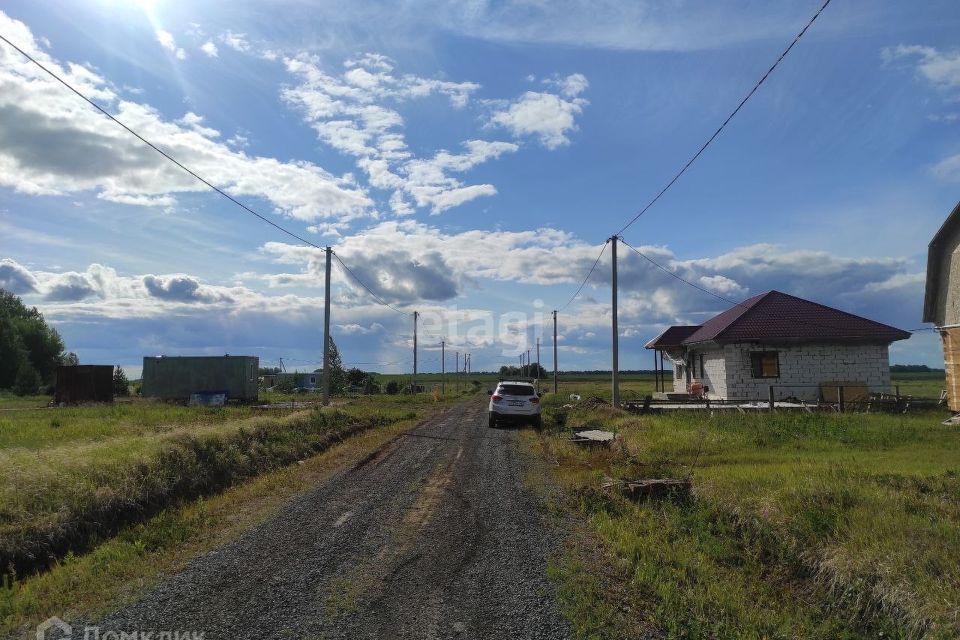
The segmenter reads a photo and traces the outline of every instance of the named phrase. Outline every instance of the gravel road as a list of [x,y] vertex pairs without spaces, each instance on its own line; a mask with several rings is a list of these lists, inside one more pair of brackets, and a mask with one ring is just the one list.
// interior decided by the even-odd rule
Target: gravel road
[[553,587],[545,575],[545,557],[556,539],[547,526],[542,504],[522,483],[526,469],[515,442],[516,431],[487,428],[484,402],[477,398],[443,411],[292,501],[274,518],[225,547],[202,556],[133,605],[98,623],[102,630],[203,630],[207,639],[230,638],[567,638],[570,630],[557,610]]

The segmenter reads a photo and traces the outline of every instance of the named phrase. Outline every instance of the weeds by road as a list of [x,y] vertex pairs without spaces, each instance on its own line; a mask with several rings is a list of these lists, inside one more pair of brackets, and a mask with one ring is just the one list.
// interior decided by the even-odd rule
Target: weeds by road
[[280,411],[254,417],[254,408],[209,409],[148,402],[20,412],[5,416],[0,435],[0,572],[14,578],[43,568],[69,552],[82,553],[121,528],[156,513],[174,501],[214,493],[243,480],[315,454],[343,438],[363,430],[416,418],[434,401],[428,397],[381,396],[331,409],[312,408],[295,412]]
[[[583,636],[613,638],[644,637],[649,633],[671,637],[877,637],[958,637],[960,629],[960,430],[940,425],[943,415],[813,414],[791,413],[714,416],[700,412],[640,417],[609,409],[570,410],[565,424],[611,428],[621,435],[621,444],[611,450],[585,451],[566,442],[567,432],[558,427],[541,435],[525,434],[529,445],[552,464],[555,476],[569,497],[561,506],[578,516],[581,527],[566,555],[552,565],[567,612]],[[635,503],[614,487],[601,489],[604,478],[684,477],[702,445],[690,499]],[[565,398],[545,397],[546,423],[555,425]]]

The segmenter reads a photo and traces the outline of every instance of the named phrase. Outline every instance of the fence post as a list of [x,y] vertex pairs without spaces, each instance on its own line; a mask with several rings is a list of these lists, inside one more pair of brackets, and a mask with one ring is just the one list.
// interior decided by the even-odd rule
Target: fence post
[[844,386],[838,386],[837,388],[839,412],[845,412],[844,391]]
[[770,385],[768,391],[768,396],[769,410],[772,412],[775,408],[775,394],[774,385]]
[[895,385],[895,396],[897,405],[899,405],[901,400],[900,389],[899,385]]

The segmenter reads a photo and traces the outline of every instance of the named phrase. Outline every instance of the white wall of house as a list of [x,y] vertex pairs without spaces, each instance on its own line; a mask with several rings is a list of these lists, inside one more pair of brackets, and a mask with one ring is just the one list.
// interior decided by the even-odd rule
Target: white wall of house
[[[716,396],[734,399],[764,400],[768,398],[768,389],[771,384],[776,386],[776,398],[795,397],[810,401],[817,401],[820,393],[819,385],[826,382],[840,382],[865,384],[871,392],[887,392],[890,388],[890,373],[887,345],[802,345],[789,347],[753,344],[733,344],[723,346],[722,352],[725,363],[726,387],[723,394],[719,393],[720,386],[711,385],[711,391],[717,390]],[[779,360],[779,378],[754,378],[751,365],[751,351],[777,351]],[[788,385],[800,385],[792,388]]]

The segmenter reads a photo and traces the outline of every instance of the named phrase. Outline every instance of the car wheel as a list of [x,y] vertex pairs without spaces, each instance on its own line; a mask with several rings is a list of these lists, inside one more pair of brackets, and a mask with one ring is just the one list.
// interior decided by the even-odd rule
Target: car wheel
[[491,412],[488,417],[488,427],[491,428],[495,428],[497,425],[497,421],[495,415]]

